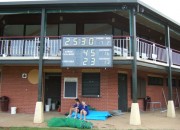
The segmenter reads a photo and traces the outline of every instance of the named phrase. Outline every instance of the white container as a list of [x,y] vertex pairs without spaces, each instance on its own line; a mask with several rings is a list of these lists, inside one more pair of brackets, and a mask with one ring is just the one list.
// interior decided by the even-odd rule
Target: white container
[[47,104],[49,105],[49,109],[51,109],[51,98],[48,98],[48,103]]
[[45,111],[48,112],[50,111],[50,106],[49,105],[45,105]]
[[52,103],[52,110],[55,110],[55,103]]
[[11,114],[16,114],[16,111],[17,107],[11,107]]

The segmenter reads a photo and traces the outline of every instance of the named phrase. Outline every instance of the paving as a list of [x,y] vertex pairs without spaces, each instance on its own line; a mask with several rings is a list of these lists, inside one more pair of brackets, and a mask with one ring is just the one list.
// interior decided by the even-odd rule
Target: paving
[[[130,113],[125,113],[122,115],[118,116],[114,116],[109,118],[105,121],[97,121],[91,120],[91,121],[94,125],[94,129],[116,129],[120,130],[133,129],[138,129],[153,130],[151,129],[158,130],[180,130],[180,108],[177,108],[176,111],[176,118],[170,118],[165,115],[167,114],[166,112],[162,112],[158,110],[156,111],[141,112],[141,125],[136,126],[130,125],[129,124]],[[6,113],[4,112],[0,112],[0,127],[39,127],[46,128],[48,127],[46,121],[47,121],[53,117],[60,117],[64,116],[57,112],[47,112],[44,114],[45,120],[45,122],[40,124],[37,124],[33,123],[33,119],[34,115],[32,114],[26,114],[18,113],[14,115],[10,114],[10,112]]]

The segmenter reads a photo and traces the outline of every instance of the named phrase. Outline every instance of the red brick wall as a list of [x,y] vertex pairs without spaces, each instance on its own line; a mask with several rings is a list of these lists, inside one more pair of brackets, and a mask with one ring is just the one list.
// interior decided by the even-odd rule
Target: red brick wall
[[24,79],[21,77],[22,73],[27,73],[32,69],[34,69],[34,67],[28,67],[10,66],[6,66],[8,67],[3,67],[2,72],[2,78],[1,91],[1,95],[4,96],[8,96],[10,99],[9,105],[9,109],[10,111],[10,107],[14,106],[17,107],[17,112],[28,113],[33,113],[35,109],[35,105],[37,98],[37,85],[32,85],[34,84],[29,83],[28,79]]
[[[118,109],[118,73],[127,73],[128,79],[128,107],[131,107],[132,100],[131,97],[131,70],[127,70],[118,68],[114,68],[100,69],[101,77],[101,83],[100,98],[85,98],[81,96],[82,90],[81,81],[82,83],[82,69],[75,69],[72,68],[68,69],[62,69],[61,88],[61,112],[63,113],[67,112],[72,104],[74,104],[74,100],[72,99],[65,99],[63,98],[64,94],[63,95],[64,89],[64,77],[77,77],[78,79],[78,97],[80,100],[84,100],[93,107],[94,107],[98,110],[114,110]],[[21,76],[22,73],[27,73],[31,70],[33,69],[37,69],[37,67],[32,67],[12,66],[7,66],[2,68],[2,75],[1,92],[1,96],[6,96],[10,97],[10,108],[11,106],[15,106],[19,109],[17,111],[21,113],[33,113],[35,108],[35,104],[37,100],[37,89],[38,85],[34,85],[30,83],[29,83],[28,79],[22,79]],[[146,86],[147,84],[146,91],[147,89],[146,95],[150,96],[153,102],[154,101],[161,101],[162,105],[165,106],[165,103],[164,98],[162,94],[162,87],[164,90],[167,98],[167,90],[166,81],[164,80],[164,86],[148,86],[147,77],[149,73],[140,71],[138,71],[138,76],[144,77],[146,81]],[[140,106],[140,109],[143,109],[143,99],[139,99],[138,102]],[[173,88],[173,89],[174,100],[176,96],[175,89],[175,88]],[[60,67],[45,67],[48,68],[54,68],[56,69]],[[164,79],[168,76],[164,75]]]
[[[62,94],[61,104],[63,104],[61,107],[62,113],[63,113],[67,112],[74,102],[74,100],[72,99],[65,99],[63,98],[64,84],[64,77],[77,77],[78,79],[78,97],[80,100],[84,100],[93,107],[94,107],[99,110],[113,110],[118,108],[118,97],[117,86],[118,84],[117,79],[118,81],[117,76],[118,74],[116,69],[101,69],[100,71],[101,75],[101,79],[100,98],[85,98],[81,96],[82,92],[82,85],[81,87],[82,79],[82,74],[81,69],[77,69],[75,70],[71,69],[67,70],[68,69],[63,69],[62,76],[62,81],[61,96]],[[72,73],[73,72],[75,73]]]

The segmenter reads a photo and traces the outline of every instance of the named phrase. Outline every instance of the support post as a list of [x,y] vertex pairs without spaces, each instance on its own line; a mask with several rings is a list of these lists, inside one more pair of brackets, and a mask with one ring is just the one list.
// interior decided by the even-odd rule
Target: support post
[[132,91],[133,103],[131,105],[130,123],[130,125],[141,125],[141,122],[139,108],[139,104],[137,102],[137,60],[136,47],[137,49],[136,45],[137,41],[136,40],[136,11],[133,7],[129,12],[129,21],[130,37],[131,37],[130,39],[131,43],[130,41],[132,48],[132,54],[134,58],[133,57],[132,66]]
[[46,11],[43,7],[41,15],[41,27],[40,42],[40,46],[39,61],[38,79],[38,101],[36,103],[34,118],[34,123],[42,123],[44,120],[44,115],[43,111],[44,112],[42,100],[42,80],[43,66],[43,62],[44,46],[44,41],[45,41],[44,37],[46,34]]
[[172,71],[171,67],[172,61],[171,53],[170,44],[170,36],[169,27],[167,24],[165,27],[165,42],[168,49],[168,55],[167,53],[168,57],[169,64],[168,69],[168,102],[167,113],[167,117],[172,117],[173,119],[176,115],[175,114],[174,101],[172,99]]

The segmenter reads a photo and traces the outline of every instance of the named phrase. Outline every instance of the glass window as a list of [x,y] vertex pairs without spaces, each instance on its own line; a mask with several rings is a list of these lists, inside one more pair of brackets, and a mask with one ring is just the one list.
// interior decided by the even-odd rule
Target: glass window
[[108,34],[112,35],[112,26],[108,24],[85,24],[84,27],[84,34],[90,35],[93,34],[103,35]]
[[47,25],[46,34],[46,36],[58,36],[58,25],[54,25],[50,24],[52,25]]
[[[172,79],[172,86],[175,87],[176,87],[176,79]],[[166,80],[166,86],[168,86],[168,77]]]
[[6,25],[4,29],[4,36],[23,36],[24,25]]
[[1,84],[2,80],[1,82],[2,78],[2,74],[0,69],[0,97],[1,95]]
[[154,85],[163,86],[163,78],[159,77],[154,77],[148,76],[148,85]]
[[99,97],[100,93],[100,73],[82,73],[82,95],[85,96],[95,96]]
[[40,36],[40,34],[41,26],[39,25],[27,25],[26,28],[26,36]]
[[59,32],[60,34],[58,35],[75,35],[76,33],[76,24],[60,24],[59,28]]
[[78,96],[77,97],[78,91],[77,93],[78,88],[77,90],[78,84],[78,79],[76,78],[64,78],[64,98],[77,98]]
[[115,28],[114,31],[114,35],[117,36],[121,36],[122,34],[122,30],[121,30],[117,28]]

